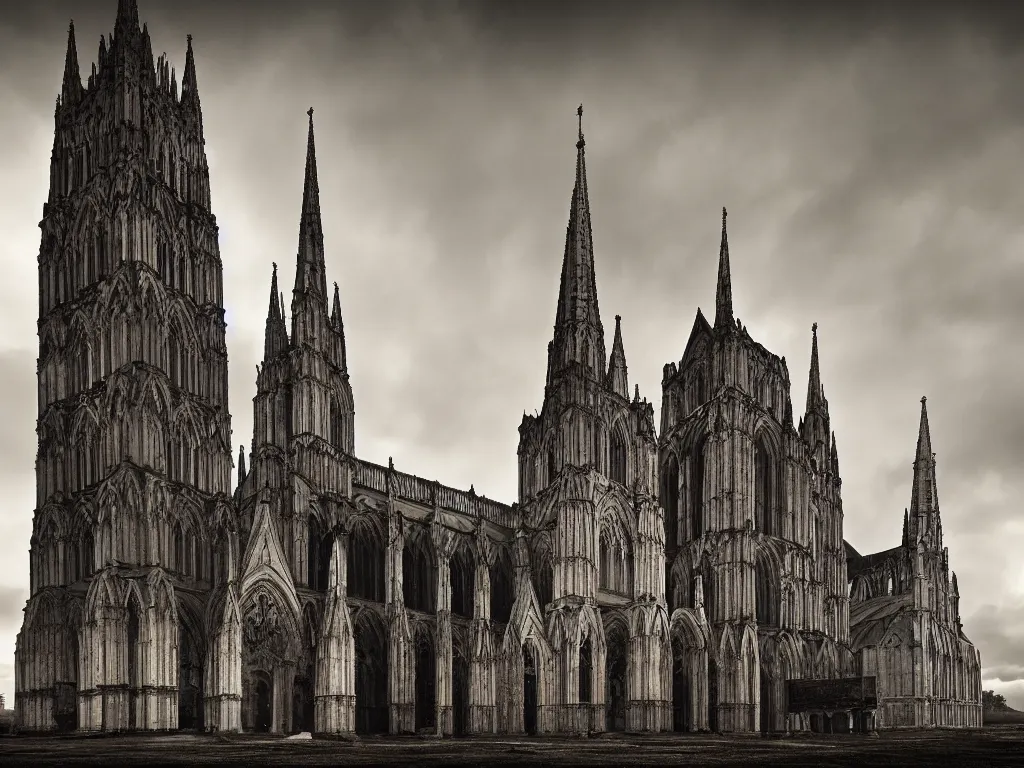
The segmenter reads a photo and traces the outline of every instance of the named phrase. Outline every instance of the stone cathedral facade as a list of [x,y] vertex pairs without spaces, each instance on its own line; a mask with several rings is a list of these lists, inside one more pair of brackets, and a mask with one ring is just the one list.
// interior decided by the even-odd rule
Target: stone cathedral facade
[[616,315],[610,354],[599,309],[582,126],[542,406],[519,426],[519,501],[510,506],[357,457],[355,403],[338,287],[328,288],[311,110],[290,318],[273,266],[250,452],[240,451],[233,484],[222,278],[191,37],[181,84],[163,56],[156,60],[134,0],[119,0],[115,27],[83,84],[72,26],[63,85],[57,102],[49,194],[41,223],[37,501],[30,552],[31,592],[16,649],[16,708],[23,731],[106,731],[192,729],[322,733],[540,733],[618,730],[751,732],[823,727],[808,716],[786,716],[786,681],[874,675],[879,687],[878,726],[980,726],[980,657],[960,626],[957,585],[943,544],[930,435],[924,407],[902,544],[864,557],[844,541],[838,452],[819,373],[815,326],[806,411],[795,425],[787,363],[758,344],[734,315],[730,259],[724,211],[714,323],[698,311],[682,358],[664,367],[660,427],[651,403],[629,387],[622,323]]

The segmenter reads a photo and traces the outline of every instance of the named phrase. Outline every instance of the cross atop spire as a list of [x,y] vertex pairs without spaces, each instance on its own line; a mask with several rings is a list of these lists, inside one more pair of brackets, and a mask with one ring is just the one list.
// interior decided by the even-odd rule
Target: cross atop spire
[[727,228],[727,210],[723,206],[722,213],[722,227],[716,299],[716,307],[715,328],[730,328],[735,326],[731,280],[731,274]]
[[578,147],[579,149],[579,144],[584,143],[584,138],[582,130],[582,121],[583,107],[582,102],[578,108],[577,112],[578,118]]

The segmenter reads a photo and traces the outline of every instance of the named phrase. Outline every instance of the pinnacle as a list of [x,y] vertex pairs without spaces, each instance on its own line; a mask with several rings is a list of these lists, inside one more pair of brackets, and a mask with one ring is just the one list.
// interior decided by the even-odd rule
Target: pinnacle
[[731,279],[731,271],[727,229],[727,210],[723,206],[722,213],[722,227],[716,297],[716,309],[715,328],[724,328],[734,325],[733,303]]
[[817,333],[818,325],[815,321],[812,325],[812,346],[806,405],[806,413],[812,413],[824,404],[823,389],[821,384]]
[[326,304],[327,296],[322,227],[316,159],[313,120],[313,107],[306,112],[309,118],[308,127],[307,145],[296,274],[294,290],[298,293],[315,292],[319,294],[321,302]]

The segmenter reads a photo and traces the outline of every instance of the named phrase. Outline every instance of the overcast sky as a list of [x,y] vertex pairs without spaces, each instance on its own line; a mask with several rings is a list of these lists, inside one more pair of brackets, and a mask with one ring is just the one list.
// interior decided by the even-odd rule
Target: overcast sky
[[[516,449],[522,412],[540,408],[575,161],[576,106],[583,101],[599,295],[610,349],[614,314],[621,314],[630,381],[659,409],[662,365],[680,358],[698,306],[712,317],[721,206],[728,206],[736,313],[756,340],[788,360],[797,414],[804,404],[812,322],[819,323],[822,378],[838,440],[847,540],[863,554],[897,545],[910,496],[920,397],[927,394],[946,542],[959,580],[965,629],[981,649],[986,683],[1024,709],[1024,529],[1018,500],[1024,495],[1024,408],[1019,404],[1024,373],[1023,191],[1024,75],[1018,20],[980,5],[957,13],[938,3],[900,19],[865,4],[825,17],[810,4],[770,4],[775,14],[738,4],[541,4],[257,2],[142,2],[156,54],[166,51],[182,77],[186,33],[192,33],[225,279],[234,443],[250,444],[255,371],[261,352],[271,262],[277,261],[290,296],[300,205],[308,107],[314,106],[329,280],[340,284],[356,409],[356,445],[359,456],[429,478],[510,502],[516,500]],[[38,221],[47,191],[54,99],[61,86],[68,19],[74,17],[83,74],[95,59],[99,36],[113,29],[116,1],[58,1],[8,8],[0,25],[0,326],[0,486],[0,690],[13,700],[13,649],[26,598],[34,484]]]

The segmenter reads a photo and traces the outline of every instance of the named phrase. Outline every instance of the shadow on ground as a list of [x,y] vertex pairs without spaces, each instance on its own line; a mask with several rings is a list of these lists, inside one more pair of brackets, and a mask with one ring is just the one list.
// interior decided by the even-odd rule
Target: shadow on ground
[[805,766],[809,767],[854,766],[1005,766],[1024,764],[1024,725],[999,725],[972,731],[944,731],[883,732],[877,739],[851,735],[807,736],[770,740],[754,737],[730,738],[714,735],[630,736],[574,739],[547,737],[522,738],[476,737],[445,740],[395,737],[365,738],[349,741],[289,739],[248,735],[196,735],[190,734],[75,737],[41,737],[21,736],[0,738],[0,765],[69,766],[96,765],[354,765],[479,766],[504,765],[654,766],[675,765],[725,766]]

